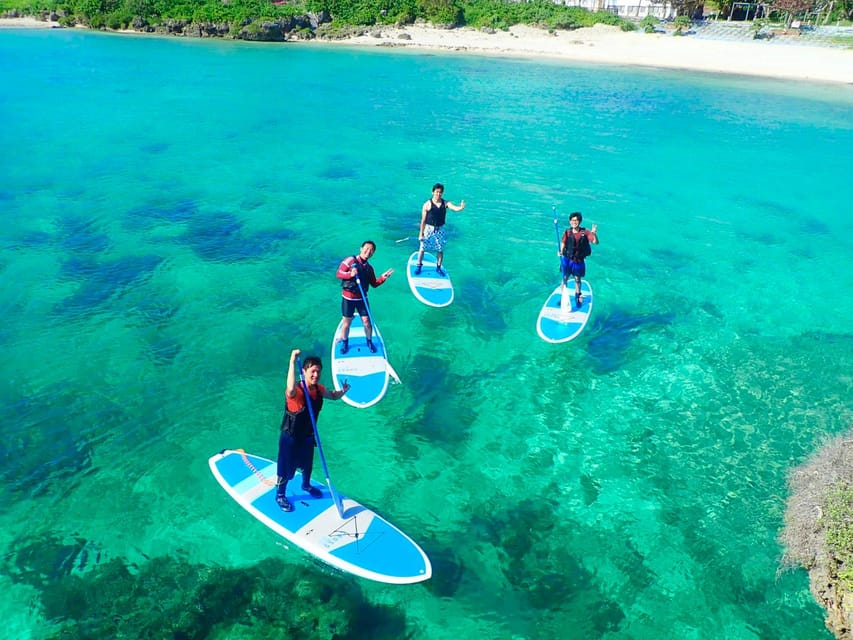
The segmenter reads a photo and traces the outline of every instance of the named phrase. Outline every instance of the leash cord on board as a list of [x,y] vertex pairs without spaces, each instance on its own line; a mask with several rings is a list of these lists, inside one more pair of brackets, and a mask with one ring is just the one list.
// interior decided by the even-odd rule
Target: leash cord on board
[[252,463],[248,458],[246,452],[242,449],[238,449],[235,451],[239,452],[245,464],[262,483],[268,486],[275,486],[276,482],[265,477]]

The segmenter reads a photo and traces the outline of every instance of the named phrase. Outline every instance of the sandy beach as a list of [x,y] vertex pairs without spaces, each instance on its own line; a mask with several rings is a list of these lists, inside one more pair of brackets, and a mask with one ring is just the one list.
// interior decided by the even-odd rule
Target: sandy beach
[[409,47],[515,57],[538,57],[620,65],[676,69],[847,84],[853,83],[853,51],[819,46],[790,45],[760,41],[738,42],[635,32],[623,32],[616,27],[601,25],[569,31],[550,32],[537,28],[520,25],[509,28],[508,32],[487,33],[466,27],[449,30],[421,26],[375,29],[369,34],[337,41],[341,44],[355,45]]
[[[439,29],[423,25],[410,25],[403,27],[371,27],[363,35],[337,40],[313,40],[310,45],[394,47],[531,58],[537,57],[619,65],[687,70],[830,83],[853,84],[853,50],[819,46],[760,41],[737,41],[702,39],[690,36],[680,37],[657,33],[623,32],[616,27],[601,25],[569,31],[550,32],[534,27],[518,25],[507,30],[489,33],[471,28]],[[58,25],[31,18],[0,19],[0,28],[52,28]]]
[[58,28],[61,26],[58,23],[39,20],[32,17],[20,17],[18,18],[0,18],[0,29],[6,28],[11,29],[39,29]]

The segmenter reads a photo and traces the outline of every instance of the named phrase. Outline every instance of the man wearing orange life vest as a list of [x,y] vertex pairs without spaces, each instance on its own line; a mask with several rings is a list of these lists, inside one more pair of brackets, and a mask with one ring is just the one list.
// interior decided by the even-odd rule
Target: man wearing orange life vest
[[[330,391],[319,382],[322,364],[318,357],[310,356],[305,359],[301,370],[308,390],[309,398],[305,397],[303,386],[297,378],[296,371],[296,363],[301,351],[295,348],[291,354],[287,377],[285,393],[285,411],[281,426],[277,464],[277,481],[276,500],[280,508],[286,512],[293,511],[293,505],[286,495],[288,481],[293,478],[297,469],[302,469],[302,491],[314,498],[322,498],[322,492],[310,483],[313,467],[314,449],[316,445],[312,417],[316,421],[323,406],[323,398],[338,400],[349,390],[350,385],[345,383],[340,391]],[[308,401],[311,405],[310,413],[307,406]]]

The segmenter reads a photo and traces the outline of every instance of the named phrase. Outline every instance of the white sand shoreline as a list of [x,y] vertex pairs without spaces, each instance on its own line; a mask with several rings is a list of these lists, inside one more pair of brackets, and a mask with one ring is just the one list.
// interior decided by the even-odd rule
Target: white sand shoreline
[[[778,44],[761,41],[728,41],[622,31],[615,27],[600,25],[588,28],[550,33],[543,29],[521,25],[513,26],[510,30],[488,33],[471,28],[439,29],[422,25],[409,25],[404,27],[371,27],[368,34],[336,40],[299,41],[299,45],[393,47],[529,58],[547,58],[614,65],[673,69],[827,83],[853,85],[853,50],[820,46]],[[29,18],[0,19],[0,28],[54,28],[57,24]]]
[[[853,84],[853,51],[821,46],[773,44],[762,41],[727,41],[634,32],[623,32],[616,27],[601,25],[569,31],[550,32],[533,27],[518,25],[505,32],[486,33],[465,27],[451,30],[420,26],[392,27],[371,30],[371,34],[334,41],[343,45],[407,47],[513,57],[548,58],[626,66],[650,67],[831,83]],[[402,33],[408,34],[408,39],[399,39]]]

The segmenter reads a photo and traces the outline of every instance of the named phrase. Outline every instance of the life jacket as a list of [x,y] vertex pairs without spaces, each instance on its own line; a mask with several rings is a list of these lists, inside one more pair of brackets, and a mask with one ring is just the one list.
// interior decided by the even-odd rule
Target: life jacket
[[587,231],[584,227],[579,227],[577,237],[571,230],[567,230],[565,236],[566,240],[563,252],[563,256],[575,262],[581,262],[591,254],[591,244],[587,236]]
[[446,202],[443,198],[440,205],[436,205],[434,201],[430,200],[430,209],[427,214],[425,224],[435,227],[440,227],[444,225],[446,220],[446,215],[447,209]]
[[[357,271],[358,277],[362,284],[362,286],[365,290],[365,295],[368,294],[366,290],[370,282],[370,276],[367,263],[361,264],[356,256],[353,256],[353,265]],[[358,283],[355,278],[341,280],[343,289],[349,291],[354,294],[360,294]]]
[[[306,403],[298,412],[289,411],[285,402],[285,413],[282,421],[281,430],[287,432],[291,437],[298,438],[313,438],[314,432],[308,408]],[[308,399],[311,403],[314,419],[316,420],[323,406],[323,398],[320,387],[318,385],[316,398],[311,397],[309,392]],[[304,396],[304,391],[301,384],[299,388]]]

